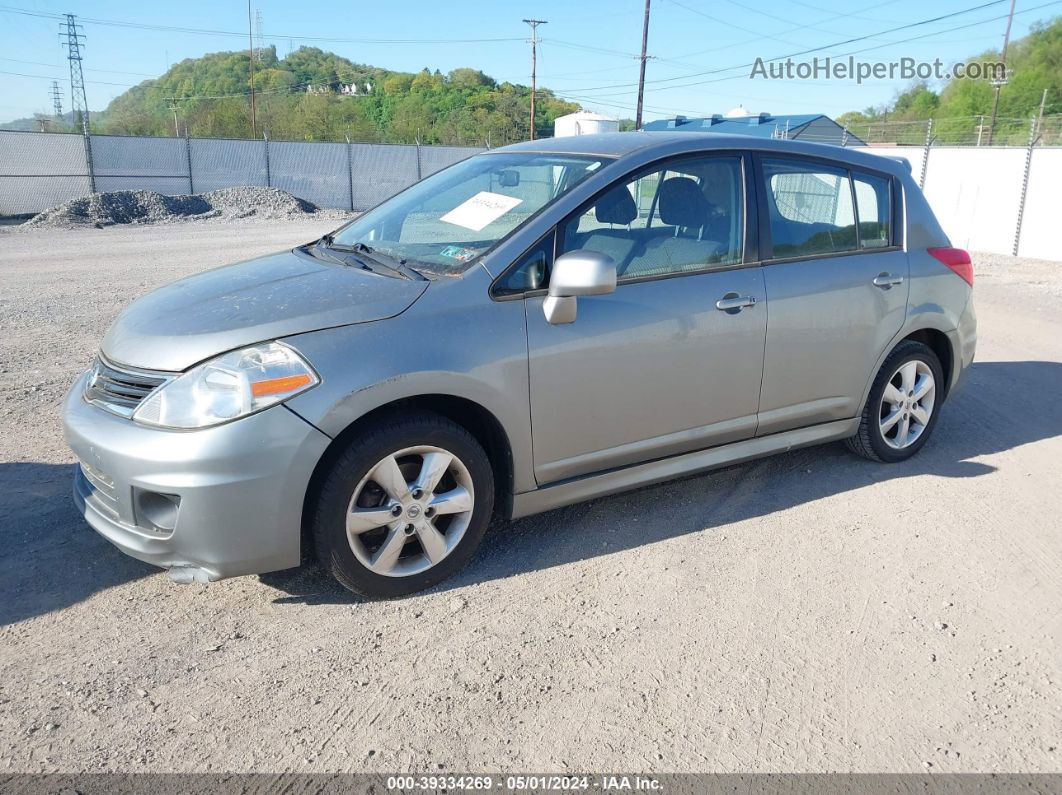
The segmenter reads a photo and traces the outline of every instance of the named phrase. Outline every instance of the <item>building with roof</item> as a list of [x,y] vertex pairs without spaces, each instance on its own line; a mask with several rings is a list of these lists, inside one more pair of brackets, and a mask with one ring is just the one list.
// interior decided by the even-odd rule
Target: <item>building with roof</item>
[[865,145],[865,142],[824,114],[804,114],[775,116],[769,113],[752,114],[739,105],[726,114],[717,114],[704,118],[689,118],[682,116],[649,122],[642,127],[646,130],[671,130],[695,132],[707,132],[748,135],[759,137],[795,140],[840,145]]

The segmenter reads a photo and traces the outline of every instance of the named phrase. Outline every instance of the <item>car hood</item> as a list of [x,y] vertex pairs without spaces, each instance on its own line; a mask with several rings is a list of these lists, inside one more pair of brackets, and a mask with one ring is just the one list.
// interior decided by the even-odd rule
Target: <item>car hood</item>
[[429,283],[381,275],[356,267],[325,262],[294,250],[218,268],[176,281],[135,301],[120,314],[106,333],[101,352],[113,362],[146,369],[180,371],[214,355],[249,344],[315,330],[385,319],[401,313],[422,295]]

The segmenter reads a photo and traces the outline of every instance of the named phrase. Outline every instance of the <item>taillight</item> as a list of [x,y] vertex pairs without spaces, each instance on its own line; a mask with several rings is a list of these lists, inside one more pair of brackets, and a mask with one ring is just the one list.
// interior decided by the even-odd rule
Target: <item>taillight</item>
[[974,280],[972,261],[968,252],[961,249],[950,247],[932,247],[927,249],[928,253],[962,278],[972,287]]

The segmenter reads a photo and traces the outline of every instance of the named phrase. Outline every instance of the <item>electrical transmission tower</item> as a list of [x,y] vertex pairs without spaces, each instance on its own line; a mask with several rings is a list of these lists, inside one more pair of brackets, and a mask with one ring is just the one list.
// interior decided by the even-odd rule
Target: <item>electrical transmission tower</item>
[[62,120],[62,100],[60,88],[57,80],[53,80],[50,93],[53,103],[54,115],[57,121]]
[[262,63],[264,59],[264,43],[263,18],[261,9],[255,9],[255,33],[256,45],[255,57],[258,62]]
[[71,108],[75,124],[80,126],[83,134],[88,134],[89,126],[89,113],[82,68],[81,46],[85,36],[81,31],[84,27],[77,23],[75,15],[71,14],[65,14],[65,21],[60,24],[60,42],[66,44],[68,49],[68,59],[70,64]]

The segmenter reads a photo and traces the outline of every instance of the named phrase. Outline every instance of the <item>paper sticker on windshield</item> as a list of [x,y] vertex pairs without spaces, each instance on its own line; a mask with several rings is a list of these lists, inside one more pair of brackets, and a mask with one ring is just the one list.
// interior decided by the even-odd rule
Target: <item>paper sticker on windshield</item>
[[516,206],[522,203],[521,199],[486,191],[481,191],[449,212],[442,216],[440,220],[478,232]]
[[444,248],[440,253],[441,256],[455,259],[459,261],[464,262],[472,259],[480,253],[480,249],[452,245]]

